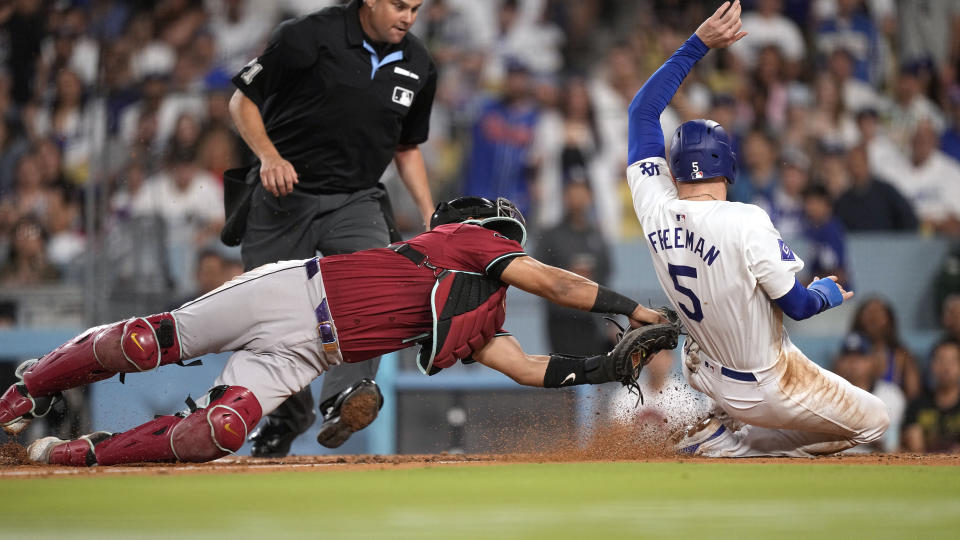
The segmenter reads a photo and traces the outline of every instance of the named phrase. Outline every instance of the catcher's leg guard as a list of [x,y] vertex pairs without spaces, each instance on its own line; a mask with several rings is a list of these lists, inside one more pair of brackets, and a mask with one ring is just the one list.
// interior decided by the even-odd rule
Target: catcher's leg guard
[[145,371],[180,360],[181,352],[176,330],[176,322],[168,312],[143,318],[135,318],[91,329],[46,355],[22,373],[23,383],[31,396],[35,398],[51,395],[66,389],[84,385],[108,378],[117,373]]
[[10,386],[0,398],[0,427],[10,435],[16,435],[26,428],[30,421],[34,418],[45,416],[59,398],[59,394],[36,398],[31,395],[22,381],[22,374],[39,361],[35,359],[31,359],[24,362],[16,369],[15,374],[21,381]]
[[218,386],[208,393],[209,405],[184,415],[163,416],[131,430],[116,435],[96,445],[93,450],[95,464],[108,465],[136,462],[157,462],[170,461],[203,462],[219,458],[240,449],[248,433],[260,419],[262,412],[259,402],[249,389],[238,386]]

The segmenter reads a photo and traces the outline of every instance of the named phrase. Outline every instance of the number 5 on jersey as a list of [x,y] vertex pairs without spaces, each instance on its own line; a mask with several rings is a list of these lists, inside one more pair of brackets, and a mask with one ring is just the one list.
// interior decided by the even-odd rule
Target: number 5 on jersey
[[673,282],[675,290],[689,298],[692,304],[692,310],[680,302],[677,303],[682,312],[690,319],[696,322],[702,321],[704,317],[700,301],[694,292],[690,289],[680,284],[679,279],[681,277],[697,278],[697,271],[695,267],[680,265],[667,264],[668,270]]

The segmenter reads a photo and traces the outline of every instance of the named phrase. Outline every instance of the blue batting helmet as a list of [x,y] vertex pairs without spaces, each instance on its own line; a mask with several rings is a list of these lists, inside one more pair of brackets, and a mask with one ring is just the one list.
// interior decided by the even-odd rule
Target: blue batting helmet
[[716,177],[724,177],[731,185],[736,179],[736,156],[731,148],[728,136],[722,126],[715,121],[702,119],[687,121],[677,128],[672,139],[670,149],[670,167],[674,177],[679,182],[691,182]]

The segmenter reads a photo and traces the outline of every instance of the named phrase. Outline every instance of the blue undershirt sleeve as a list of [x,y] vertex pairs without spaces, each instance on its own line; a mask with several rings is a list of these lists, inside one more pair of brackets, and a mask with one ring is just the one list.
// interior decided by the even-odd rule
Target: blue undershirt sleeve
[[665,157],[664,137],[660,122],[660,116],[695,63],[710,50],[695,33],[651,76],[637,93],[628,108],[628,165],[649,157]]
[[786,295],[774,300],[784,313],[793,319],[799,321],[810,317],[826,309],[827,303],[822,295],[813,290],[806,288],[796,279],[794,286]]

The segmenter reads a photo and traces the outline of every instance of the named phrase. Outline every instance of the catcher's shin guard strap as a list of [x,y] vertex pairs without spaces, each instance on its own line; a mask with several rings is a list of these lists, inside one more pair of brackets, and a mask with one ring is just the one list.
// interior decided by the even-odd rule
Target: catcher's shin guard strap
[[601,355],[590,357],[581,357],[556,354],[552,354],[545,372],[543,384],[544,388],[555,388],[566,387],[584,384],[598,384],[617,380],[614,376],[603,369],[608,362],[603,361],[609,355]]

